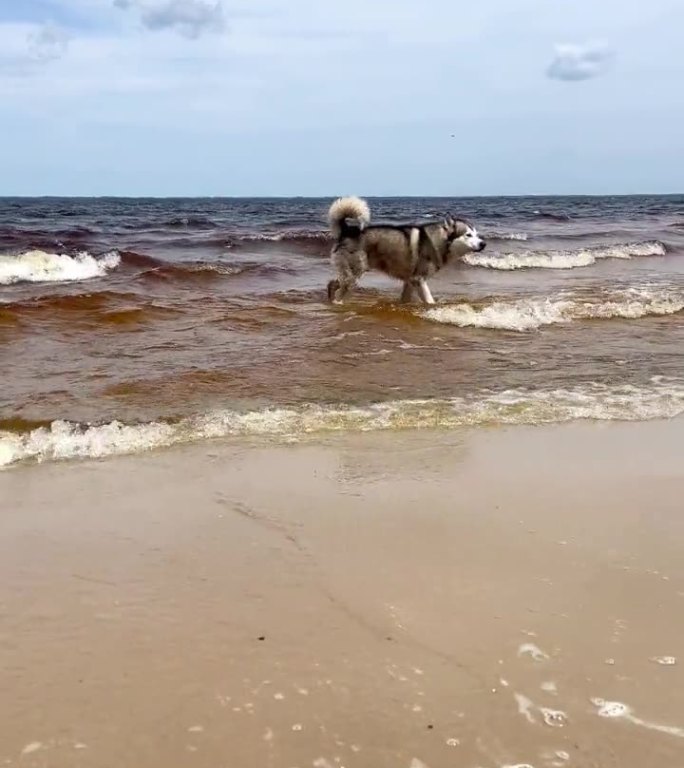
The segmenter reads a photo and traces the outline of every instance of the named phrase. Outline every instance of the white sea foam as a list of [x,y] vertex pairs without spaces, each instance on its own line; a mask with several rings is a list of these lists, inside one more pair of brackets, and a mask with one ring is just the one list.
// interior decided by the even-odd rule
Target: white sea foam
[[28,755],[40,750],[43,748],[42,742],[31,742],[24,747],[21,752],[22,756]]
[[528,241],[528,234],[524,232],[493,232],[485,236],[489,239],[496,240],[523,241]]
[[589,266],[601,259],[631,259],[637,257],[662,256],[666,254],[665,246],[657,241],[614,245],[598,246],[577,250],[524,251],[517,253],[488,254],[478,253],[465,254],[462,259],[469,265],[508,271],[512,270],[536,268],[551,269],[569,269]]
[[684,728],[657,723],[645,720],[635,715],[629,706],[621,702],[611,701],[607,701],[601,698],[595,698],[591,701],[597,708],[597,713],[600,717],[609,718],[618,718],[629,721],[633,724],[646,729],[679,738],[684,738]]
[[563,727],[567,724],[568,718],[565,712],[548,708],[539,708],[545,724],[551,727],[556,727],[558,728]]
[[595,263],[596,259],[591,253],[584,251],[573,253],[554,252],[550,253],[542,252],[525,251],[517,254],[510,253],[502,254],[467,254],[463,256],[463,260],[470,265],[499,270],[510,271],[521,269],[539,268],[552,269],[567,269],[588,266]]
[[502,768],[534,768],[534,766],[528,763],[520,763],[522,764],[517,764],[513,765],[509,764],[502,766]]
[[548,660],[549,656],[541,649],[533,643],[525,643],[518,648],[518,657],[528,656],[536,662],[540,662]]
[[52,253],[40,250],[30,250],[15,256],[0,255],[0,285],[8,285],[23,282],[65,282],[80,281],[104,276],[120,264],[121,259],[118,253],[112,252],[96,258],[85,251],[72,256],[65,254]]
[[536,712],[540,714],[544,723],[549,727],[562,728],[568,723],[568,717],[566,713],[562,711],[538,706],[528,697],[519,693],[515,693],[514,698],[516,702],[519,714],[523,716],[529,723],[534,724],[537,722]]
[[679,288],[651,286],[646,286],[607,293],[600,297],[586,297],[579,293],[565,292],[552,297],[529,297],[508,301],[497,301],[475,305],[466,303],[440,306],[423,311],[423,317],[436,322],[466,327],[517,331],[521,332],[534,330],[546,325],[563,324],[581,320],[621,318],[626,319],[637,319],[649,316],[660,316],[674,314],[684,310],[684,290]]
[[511,765],[507,763],[506,765],[502,765],[501,768],[534,768],[534,766],[529,763],[516,763],[515,765]]
[[246,412],[223,410],[173,423],[157,422],[130,426],[119,422],[89,426],[57,421],[27,433],[0,432],[0,468],[24,460],[44,461],[68,459],[96,458],[143,452],[175,445],[210,439],[240,436],[264,436],[292,440],[310,434],[350,431],[366,431],[431,428],[441,429],[492,424],[545,424],[584,419],[633,421],[674,417],[684,413],[684,382],[657,377],[646,386],[589,384],[575,388],[538,391],[518,389],[495,392],[486,391],[469,397],[427,400],[399,400],[365,406],[330,406],[306,405],[296,408],[276,408]]
[[298,239],[303,240],[326,240],[330,239],[329,233],[325,231],[303,230],[292,230],[276,233],[254,233],[237,238],[241,241],[250,242],[279,242]]
[[531,699],[521,694],[515,693],[514,696],[518,709],[518,713],[524,717],[529,722],[533,724],[536,722],[534,714],[536,707]]

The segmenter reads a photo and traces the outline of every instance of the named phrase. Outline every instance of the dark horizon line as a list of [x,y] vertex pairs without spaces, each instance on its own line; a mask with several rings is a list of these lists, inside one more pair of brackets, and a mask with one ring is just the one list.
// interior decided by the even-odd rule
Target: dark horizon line
[[[198,200],[325,200],[334,199],[344,195],[175,195],[58,195],[54,194],[44,195],[24,195],[0,194],[0,201],[7,200]],[[514,199],[537,198],[583,198],[587,199],[613,197],[627,198],[642,197],[684,197],[684,192],[602,193],[536,193],[526,194],[426,195],[417,194],[383,195],[358,195],[370,199],[388,199],[405,200],[420,199],[424,200],[435,199]]]

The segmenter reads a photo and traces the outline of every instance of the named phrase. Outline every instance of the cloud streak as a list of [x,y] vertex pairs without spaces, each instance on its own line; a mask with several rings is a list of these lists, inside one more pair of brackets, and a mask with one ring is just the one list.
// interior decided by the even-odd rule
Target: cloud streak
[[604,74],[612,61],[613,53],[604,43],[588,43],[586,44],[558,44],[555,48],[555,57],[547,69],[547,76],[551,79],[569,82],[588,80]]
[[224,10],[220,0],[145,0],[114,0],[114,6],[123,10],[135,10],[139,12],[143,26],[152,31],[174,30],[188,39],[196,39],[207,33],[222,33],[226,27]]

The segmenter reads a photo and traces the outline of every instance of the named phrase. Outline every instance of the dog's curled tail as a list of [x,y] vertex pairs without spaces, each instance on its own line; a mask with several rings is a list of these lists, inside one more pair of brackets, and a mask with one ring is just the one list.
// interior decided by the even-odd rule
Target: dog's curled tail
[[369,206],[366,201],[357,197],[343,197],[336,200],[331,206],[328,212],[328,220],[334,237],[339,238],[345,227],[345,223],[349,218],[358,222],[356,228],[361,229],[369,224],[371,217]]

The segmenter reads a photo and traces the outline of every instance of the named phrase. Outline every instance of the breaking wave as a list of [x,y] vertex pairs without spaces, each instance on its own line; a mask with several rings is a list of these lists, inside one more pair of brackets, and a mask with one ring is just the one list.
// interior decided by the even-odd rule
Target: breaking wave
[[646,386],[590,384],[574,388],[543,391],[513,389],[497,392],[486,391],[473,396],[428,400],[398,400],[364,406],[307,404],[299,407],[269,409],[246,412],[223,410],[173,423],[161,422],[133,425],[113,422],[102,425],[82,425],[59,421],[22,433],[0,430],[0,466],[6,467],[25,460],[40,461],[97,458],[144,452],[202,440],[240,436],[262,436],[292,440],[311,434],[350,431],[358,432],[425,428],[442,429],[481,425],[546,424],[585,419],[634,421],[674,417],[684,413],[684,382],[656,377]]
[[81,281],[104,276],[120,264],[121,258],[117,252],[111,252],[100,257],[95,257],[86,252],[71,255],[54,253],[38,250],[30,250],[15,256],[0,255],[0,285],[9,285],[24,282],[68,282]]
[[508,301],[498,301],[476,305],[466,303],[436,307],[422,312],[423,316],[431,321],[459,326],[516,331],[520,332],[534,330],[546,325],[561,324],[582,320],[620,318],[629,319],[676,314],[684,309],[684,291],[670,288],[645,287],[628,289],[597,298],[588,298],[578,294],[566,293],[551,297],[531,297]]
[[492,232],[486,234],[486,239],[496,241],[528,241],[528,234],[524,232]]
[[629,259],[637,257],[664,256],[667,252],[665,246],[658,241],[619,245],[597,246],[575,251],[524,251],[519,253],[489,254],[466,254],[462,259],[470,265],[499,270],[511,270],[535,268],[556,269],[567,269],[590,266],[600,259]]
[[243,235],[236,239],[242,242],[286,242],[291,241],[295,242],[302,241],[326,241],[332,239],[329,232],[320,230],[290,230],[273,233],[255,233]]

